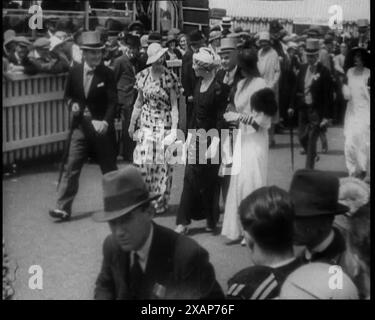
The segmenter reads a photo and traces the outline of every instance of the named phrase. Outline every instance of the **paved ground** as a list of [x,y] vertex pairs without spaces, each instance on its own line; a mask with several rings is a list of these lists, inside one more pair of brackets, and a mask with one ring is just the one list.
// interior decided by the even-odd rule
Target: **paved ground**
[[[90,217],[92,213],[102,208],[102,198],[99,168],[92,164],[86,165],[82,173],[80,190],[74,205],[74,217],[70,222],[58,223],[48,217],[48,209],[54,207],[57,175],[57,166],[51,164],[3,180],[3,230],[7,250],[12,258],[16,260],[18,265],[17,278],[14,285],[16,292],[15,299],[91,299],[93,294],[93,285],[100,267],[102,241],[109,232],[108,225],[94,223]],[[229,247],[224,245],[226,239],[221,236],[213,236],[203,232],[204,221],[193,223],[192,237],[209,251],[211,260],[215,267],[218,279],[223,288],[226,288],[226,282],[230,276],[250,263],[247,249],[238,245]],[[287,189],[290,183],[292,175],[290,160],[289,135],[277,135],[278,146],[270,151],[269,162],[269,184],[274,184]],[[316,168],[345,174],[345,165],[343,153],[343,137],[341,128],[331,128],[329,132],[329,153],[321,156]],[[171,204],[173,211],[166,216],[155,218],[156,222],[174,229],[175,215],[182,189],[183,167],[175,167]],[[28,284],[30,275],[28,271],[31,265],[40,265],[43,270],[43,290],[30,290]],[[298,147],[295,153],[295,169],[303,168],[305,158],[299,154]]]

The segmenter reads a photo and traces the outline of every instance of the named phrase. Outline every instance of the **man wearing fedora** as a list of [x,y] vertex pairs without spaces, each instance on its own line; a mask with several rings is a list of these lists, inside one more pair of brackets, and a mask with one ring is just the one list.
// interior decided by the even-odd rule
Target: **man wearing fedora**
[[197,80],[195,73],[192,66],[193,64],[193,53],[198,52],[199,48],[205,45],[205,39],[201,31],[197,30],[191,32],[189,36],[189,43],[188,48],[185,54],[182,58],[181,80],[184,91],[184,95],[186,98],[186,124],[188,129],[191,121],[193,107],[193,96],[195,87]]
[[344,238],[338,229],[333,226],[335,215],[343,214],[348,212],[349,208],[339,203],[339,181],[337,177],[327,172],[316,170],[301,169],[295,172],[291,184],[289,194],[294,205],[296,218],[295,223],[295,244],[306,247],[301,256],[301,260],[306,263],[311,262],[324,262],[336,265],[342,265],[344,262],[344,254],[346,247]]
[[303,152],[306,153],[306,162],[305,167],[308,169],[314,169],[315,163],[319,158],[317,156],[317,140],[321,131],[328,126],[328,119],[331,114],[331,96],[332,80],[329,71],[318,61],[320,47],[318,39],[310,38],[306,40],[306,54],[308,63],[301,66],[293,92],[291,105],[288,111],[289,116],[293,116],[295,110],[298,110],[299,136],[300,143],[303,148]]
[[71,136],[67,159],[64,168],[64,172],[58,188],[57,207],[49,212],[51,217],[64,220],[69,219],[71,215],[73,201],[78,191],[80,172],[90,150],[94,154],[103,174],[117,169],[116,158],[114,119],[117,102],[116,84],[113,71],[103,65],[102,61],[104,45],[100,41],[100,33],[89,31],[82,34],[82,49],[84,63],[73,67],[68,74],[65,91],[65,97],[68,107],[72,110]]
[[214,268],[210,263],[208,252],[191,239],[159,225],[152,221],[153,211],[149,203],[159,195],[150,195],[138,169],[132,165],[128,165],[121,170],[110,172],[103,176],[104,211],[94,214],[94,220],[98,222],[108,222],[112,233],[105,240],[103,246],[103,260],[100,272],[96,282],[95,293],[95,299],[102,300],[115,300],[172,299],[223,299],[223,293],[216,280]]
[[131,137],[129,137],[128,131],[131,115],[133,111],[133,106],[137,96],[137,91],[134,87],[135,83],[135,76],[140,69],[139,54],[140,41],[139,37],[129,34],[128,33],[123,41],[123,45],[128,49],[123,54],[114,61],[114,68],[115,80],[117,84],[118,100],[120,107],[122,122],[122,155],[124,160],[131,163],[133,162],[133,152],[136,144]]

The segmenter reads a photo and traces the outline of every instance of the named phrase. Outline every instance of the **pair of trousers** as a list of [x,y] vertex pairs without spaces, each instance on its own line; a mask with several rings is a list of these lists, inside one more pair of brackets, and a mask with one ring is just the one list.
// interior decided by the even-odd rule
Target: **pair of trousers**
[[108,130],[105,134],[100,135],[92,131],[89,135],[84,133],[81,124],[78,128],[74,129],[71,140],[67,162],[64,166],[64,171],[58,191],[57,208],[66,212],[71,213],[72,204],[79,188],[79,178],[83,165],[92,152],[100,167],[102,174],[112,171],[117,170],[116,159],[115,133],[113,127],[108,128]]
[[128,131],[133,110],[134,102],[135,102],[135,98],[133,94],[132,94],[127,97],[122,98],[120,102],[121,104],[120,108],[121,112],[122,128],[121,145],[120,150],[122,156],[125,161],[133,163],[133,156],[134,150],[136,146],[136,142],[130,137]]
[[304,105],[299,111],[299,117],[298,121],[299,127],[299,140],[301,145],[306,153],[306,158],[305,169],[314,169],[317,152],[317,141],[319,137],[321,131],[320,124],[321,120],[316,110],[310,106]]
[[183,191],[181,197],[180,205],[177,216],[176,224],[188,225],[192,220],[199,220],[206,219],[208,227],[215,228],[219,218],[220,213],[218,200],[215,196],[217,195],[217,188],[219,184],[218,174],[219,166],[218,164],[187,164],[185,171]]

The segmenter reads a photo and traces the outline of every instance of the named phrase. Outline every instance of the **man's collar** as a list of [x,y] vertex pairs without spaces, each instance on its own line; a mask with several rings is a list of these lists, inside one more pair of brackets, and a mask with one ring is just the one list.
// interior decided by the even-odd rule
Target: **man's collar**
[[334,239],[335,235],[334,230],[332,229],[326,239],[324,240],[319,244],[310,250],[306,249],[306,250],[305,254],[307,259],[309,255],[310,257],[315,253],[319,253],[324,251],[330,246]]
[[269,265],[269,267],[274,268],[279,268],[285,266],[289,264],[295,260],[296,260],[296,257],[293,257],[289,258],[285,260]]
[[94,71],[95,69],[96,68],[92,68],[89,66],[88,65],[86,61],[84,63],[84,72],[86,73],[90,71]]

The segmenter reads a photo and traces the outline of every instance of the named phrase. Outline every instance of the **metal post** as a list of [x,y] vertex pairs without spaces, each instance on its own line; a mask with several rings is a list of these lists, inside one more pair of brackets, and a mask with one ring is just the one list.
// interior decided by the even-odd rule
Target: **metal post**
[[88,31],[89,29],[89,1],[85,0],[84,3],[85,7],[84,5],[85,10],[84,17],[84,27],[85,31]]

